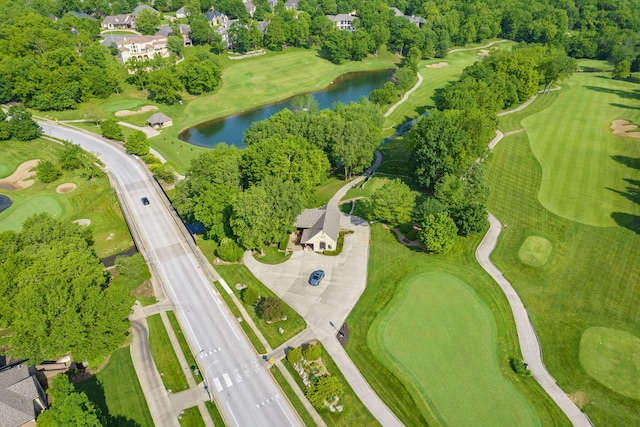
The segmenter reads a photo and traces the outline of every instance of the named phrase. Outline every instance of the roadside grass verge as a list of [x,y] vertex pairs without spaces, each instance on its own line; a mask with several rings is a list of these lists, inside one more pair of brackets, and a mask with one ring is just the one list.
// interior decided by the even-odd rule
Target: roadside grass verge
[[222,427],[226,425],[216,405],[213,401],[209,400],[208,399],[205,403],[205,404],[214,424],[214,426],[218,427]]
[[[287,320],[276,322],[270,324],[258,316],[255,306],[242,302],[246,310],[269,344],[272,348],[276,348],[306,328],[306,323],[302,317],[298,314],[285,303],[287,314]],[[245,265],[241,264],[217,265],[216,269],[225,280],[240,301],[242,301],[241,292],[234,287],[238,283],[257,289],[262,297],[275,297],[276,295],[253,275]],[[279,328],[284,328],[284,333],[280,334]]]
[[[367,287],[347,319],[350,333],[347,352],[371,386],[405,425],[438,425],[438,420],[434,413],[437,409],[418,403],[423,399],[420,391],[399,372],[393,365],[386,362],[385,351],[379,338],[379,323],[376,319],[394,297],[399,286],[406,278],[421,272],[450,274],[469,285],[492,313],[496,327],[496,358],[501,372],[533,406],[543,425],[568,425],[569,421],[533,378],[524,378],[516,376],[508,365],[508,358],[521,353],[509,305],[501,290],[475,261],[475,250],[483,235],[478,235],[467,238],[457,238],[451,251],[445,255],[429,255],[418,249],[406,247],[399,243],[394,233],[377,223],[371,226],[371,241]],[[415,339],[412,328],[405,330],[405,339]],[[442,375],[450,374],[455,378],[455,372],[446,372]],[[424,390],[429,392],[428,383]]]
[[158,371],[162,379],[165,388],[173,393],[188,389],[188,384],[170,340],[159,313],[151,316],[147,317],[147,321],[149,329],[149,342],[150,350]]
[[314,420],[300,399],[277,366],[273,365],[270,369],[271,374],[272,374],[289,401],[306,426],[315,426],[316,424]]
[[197,384],[201,383],[203,379],[201,374],[196,375],[194,371],[198,368],[196,361],[179,324],[174,312],[170,310],[166,312],[167,316],[176,335],[180,345],[182,351],[186,359],[190,369]]
[[183,410],[181,415],[178,417],[180,426],[185,427],[204,427],[205,425],[204,421],[198,407],[194,406]]
[[[0,213],[0,231],[11,230],[20,230],[25,219],[36,213],[47,212],[55,217],[71,221],[83,218],[91,220],[91,228],[93,233],[95,250],[99,257],[106,257],[123,251],[134,245],[114,192],[107,177],[103,176],[89,180],[81,176],[79,172],[64,172],[62,176],[52,183],[45,184],[35,179],[35,183],[27,188],[19,190],[9,190],[0,188],[0,193],[10,198],[13,202],[12,206]],[[19,165],[28,160],[39,159],[56,162],[61,148],[59,144],[42,139],[37,139],[32,141],[22,142],[13,140],[0,142],[0,170],[5,177],[11,175]],[[55,192],[58,185],[70,182],[76,184],[77,188],[71,192],[62,194]]]
[[[323,347],[321,343],[317,343],[322,347],[322,359],[330,375],[337,377],[342,384],[344,389],[342,396],[340,397],[339,404],[343,406],[343,412],[331,412],[329,408],[317,409],[318,413],[329,427],[375,426],[379,426],[379,423],[357,396],[333,360]],[[306,387],[302,381],[303,380],[286,358],[281,361],[291,375],[295,380],[300,390],[304,391]]]
[[[239,322],[239,323],[244,332],[253,346],[257,353],[262,354],[268,353],[266,349],[253,330],[250,326],[246,321]],[[235,318],[240,320],[243,316],[231,297],[221,285],[216,281],[214,285],[218,291],[225,302],[227,306]]]
[[[538,192],[542,177],[542,168],[530,148],[527,132],[507,137],[498,144],[487,164],[488,180],[492,191],[488,207],[505,226],[491,259],[516,289],[529,313],[543,348],[545,364],[562,389],[571,396],[581,396],[578,403],[596,425],[625,426],[637,424],[640,402],[613,392],[586,374],[579,361],[580,343],[585,332],[591,327],[612,328],[637,334],[640,329],[640,307],[637,303],[637,285],[640,281],[640,271],[637,267],[640,256],[640,237],[636,230],[624,227],[592,227],[562,218],[546,210],[538,201]],[[545,236],[555,248],[544,266],[536,268],[522,263],[517,254],[524,241],[531,235]],[[601,360],[602,369],[614,369],[616,360]],[[638,216],[624,213],[637,224]],[[628,176],[637,171],[627,169]]]
[[138,380],[132,361],[129,347],[118,349],[111,354],[108,364],[99,372],[85,380],[75,384],[75,388],[86,393],[89,399],[99,407],[106,418],[108,427],[131,427],[135,426],[146,427],[153,427],[153,422],[143,393]]

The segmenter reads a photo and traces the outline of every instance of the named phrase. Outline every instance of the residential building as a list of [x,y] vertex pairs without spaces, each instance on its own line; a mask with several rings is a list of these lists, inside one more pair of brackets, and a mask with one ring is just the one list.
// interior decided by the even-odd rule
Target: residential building
[[318,209],[304,209],[297,219],[295,224],[298,230],[299,236],[299,244],[306,248],[307,247],[316,252],[322,252],[326,250],[336,250],[339,236],[341,214],[335,206],[328,206]]
[[338,29],[352,32],[355,30],[352,25],[353,22],[356,17],[354,13],[350,14],[327,15],[328,19],[335,23]]
[[101,23],[101,28],[110,30],[123,29],[135,29],[135,18],[130,14],[118,14],[120,15],[106,16]]
[[190,12],[186,11],[185,7],[180,7],[176,12],[176,18],[180,19],[187,18],[189,15],[190,17]]
[[43,389],[35,376],[35,369],[29,369],[26,364],[20,362],[0,368],[0,427],[31,427],[36,425],[36,418],[43,410],[47,408],[47,399]]
[[290,10],[297,10],[298,8],[298,6],[299,0],[287,0],[285,3],[285,9]]
[[168,40],[166,36],[154,36],[127,37],[115,43],[119,57],[124,64],[130,59],[133,58],[140,60],[152,59],[154,56],[169,57],[169,52],[167,44]]
[[[178,24],[180,31],[180,35],[182,38],[185,46],[192,46],[192,41],[190,37],[191,30],[189,25],[185,24]],[[168,37],[174,35],[170,25],[165,24],[161,25],[155,35],[160,36]]]
[[412,15],[411,16],[403,14],[400,10],[394,7],[389,8],[393,11],[395,16],[398,17],[402,17],[406,19],[410,22],[413,23],[420,28],[424,26],[426,22],[425,18],[421,17],[417,17]]
[[226,24],[229,20],[228,16],[223,13],[216,11],[212,11],[210,12],[206,12],[205,15],[208,21],[211,26],[222,26]]
[[229,30],[234,23],[239,21],[236,19],[231,20],[227,19],[216,31],[221,37],[223,42],[227,48],[230,44],[229,39]]
[[243,0],[243,2],[248,13],[249,13],[250,17],[254,17],[253,16],[256,10],[256,6],[254,4],[247,0]]
[[149,10],[155,14],[160,16],[160,12],[148,5],[144,4],[140,4],[133,10],[132,15],[135,17],[137,17],[139,13],[143,10]]

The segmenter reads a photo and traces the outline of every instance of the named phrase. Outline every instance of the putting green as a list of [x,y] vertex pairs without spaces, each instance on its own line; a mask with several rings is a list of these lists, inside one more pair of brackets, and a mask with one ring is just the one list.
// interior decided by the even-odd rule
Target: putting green
[[536,267],[544,266],[547,262],[553,248],[551,242],[545,238],[540,236],[528,236],[522,244],[518,252],[518,256],[523,263]]
[[622,395],[636,399],[640,399],[640,338],[627,332],[611,328],[597,327],[591,327],[584,332],[580,341],[580,349],[579,353],[580,363],[590,376],[610,389]]
[[54,217],[61,217],[64,211],[63,205],[55,198],[47,196],[36,196],[28,199],[23,202],[16,202],[9,208],[0,214],[0,232],[8,230],[20,231],[23,223],[28,217],[38,213],[47,212]]
[[542,177],[538,197],[544,207],[556,214],[570,220],[593,226],[617,226],[611,213],[640,214],[640,206],[633,201],[635,197],[628,191],[626,179],[640,179],[640,172],[637,168],[627,167],[624,160],[640,157],[640,143],[637,139],[615,136],[610,132],[611,121],[615,119],[626,119],[635,123],[638,118],[638,113],[634,106],[640,98],[633,83],[610,79],[605,75],[589,73],[576,73],[568,81],[550,106],[524,119],[522,123],[527,130],[532,149],[542,168]]
[[411,388],[416,388],[423,400],[423,411],[430,410],[442,425],[475,426],[540,425],[540,421],[532,407],[503,374],[498,364],[495,320],[490,311],[470,287],[456,277],[443,273],[419,273],[403,279],[392,301],[379,316],[378,338],[385,356],[401,373],[400,377]]

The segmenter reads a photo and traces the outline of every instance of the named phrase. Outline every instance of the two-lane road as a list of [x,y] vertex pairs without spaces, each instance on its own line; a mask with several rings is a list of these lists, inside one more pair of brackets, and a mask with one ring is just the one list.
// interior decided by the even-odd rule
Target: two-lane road
[[[200,367],[204,374],[211,393],[215,393],[217,402],[228,423],[235,426],[299,426],[301,422],[266,370],[265,364],[258,356],[248,342],[241,329],[203,273],[195,255],[162,199],[163,195],[156,191],[147,170],[134,158],[100,138],[49,123],[41,122],[44,133],[56,138],[73,142],[98,156],[118,182],[120,189],[120,198],[127,207],[128,220],[137,228],[149,256],[168,296],[175,305],[177,314],[189,340],[198,353]],[[143,205],[141,197],[147,197],[151,203]]]

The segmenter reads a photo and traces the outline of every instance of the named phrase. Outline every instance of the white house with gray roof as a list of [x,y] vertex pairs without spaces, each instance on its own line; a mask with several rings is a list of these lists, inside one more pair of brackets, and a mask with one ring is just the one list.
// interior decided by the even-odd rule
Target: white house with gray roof
[[328,19],[335,23],[338,29],[352,32],[355,30],[352,25],[352,24],[356,17],[355,14],[339,14],[337,15],[326,15]]
[[305,209],[298,217],[296,221],[296,226],[301,234],[299,243],[304,247],[309,247],[316,252],[322,252],[326,250],[336,250],[340,228],[340,221],[341,215],[337,208],[333,206],[316,209]]
[[18,363],[0,368],[0,427],[17,427],[36,426],[36,417],[46,408],[47,401],[45,393],[35,376],[35,372],[31,372],[25,363]]

